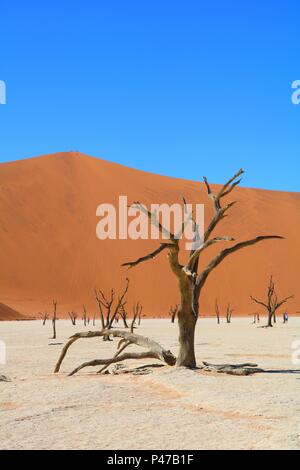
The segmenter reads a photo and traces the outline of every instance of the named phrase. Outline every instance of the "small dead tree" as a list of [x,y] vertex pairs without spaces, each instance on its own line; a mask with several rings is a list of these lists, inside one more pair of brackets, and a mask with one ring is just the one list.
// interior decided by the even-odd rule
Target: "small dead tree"
[[[220,188],[215,193],[205,177],[204,182],[208,195],[212,202],[214,213],[204,233],[204,238],[200,237],[198,227],[191,212],[185,219],[179,234],[171,232],[161,223],[156,213],[152,213],[141,203],[135,202],[132,207],[137,209],[148,217],[150,221],[160,232],[167,242],[161,242],[158,248],[145,256],[141,257],[134,261],[130,261],[122,264],[129,269],[135,267],[143,262],[154,259],[158,255],[167,249],[170,267],[178,281],[181,302],[178,314],[179,336],[179,354],[176,361],[177,366],[184,366],[194,368],[196,364],[195,351],[195,329],[198,317],[200,295],[211,272],[216,268],[230,255],[244,248],[255,245],[266,240],[284,238],[276,235],[264,235],[232,245],[216,254],[207,265],[199,270],[199,260],[204,251],[213,245],[222,242],[234,242],[233,238],[229,236],[212,236],[219,223],[226,217],[228,212],[233,206],[235,201],[222,206],[223,199],[229,195],[239,184],[244,171],[241,169]],[[192,222],[195,234],[193,247],[185,264],[181,264],[179,255],[180,251],[179,240],[187,224],[186,219]]]
[[[126,300],[125,300],[129,287],[129,279],[126,279],[125,287],[121,295],[119,296],[117,301],[115,302],[116,295],[114,289],[111,289],[109,296],[106,296],[103,291],[99,290],[95,290],[95,294],[96,300],[98,304],[100,315],[102,329],[110,330],[113,326],[113,324],[117,316],[121,316],[122,319],[126,328],[130,328],[129,327],[126,320],[127,315],[125,310]],[[110,338],[104,335],[102,340],[107,340]]]
[[56,339],[56,328],[57,312],[57,300],[53,300],[53,315],[52,319],[53,333],[53,338],[51,339]]
[[69,316],[71,320],[72,325],[75,326],[76,324],[77,315],[76,313],[72,311],[73,312],[69,312]]
[[174,307],[172,306],[170,307],[169,312],[169,313],[171,317],[171,323],[174,323],[175,321],[176,316],[178,312],[179,306],[177,303]]
[[123,321],[124,326],[126,329],[130,327],[129,326],[127,322],[127,312],[125,308],[126,302],[124,304],[120,305],[119,311],[119,315]]
[[133,316],[132,322],[131,325],[131,332],[133,333],[134,328],[136,328],[136,323],[140,324],[141,313],[142,313],[143,308],[139,301],[138,302],[134,304],[132,308]]
[[252,301],[261,306],[265,308],[267,311],[268,318],[266,327],[273,327],[272,321],[276,323],[276,313],[278,309],[290,299],[294,296],[289,296],[279,301],[275,288],[275,284],[273,280],[273,276],[271,276],[268,287],[267,297],[266,301],[259,300],[251,296]]
[[226,311],[226,321],[227,323],[231,323],[231,321],[232,313],[234,312],[234,308],[231,308],[231,307],[230,303],[228,303]]
[[93,326],[97,325],[96,324],[96,317],[94,313],[93,318]]
[[82,319],[85,327],[87,324],[87,311],[85,305],[83,305],[83,315]]
[[220,311],[218,303],[218,301],[216,298],[215,305],[215,311],[217,320],[217,324],[220,324]]
[[48,315],[46,311],[43,317],[43,325],[44,327],[48,318]]

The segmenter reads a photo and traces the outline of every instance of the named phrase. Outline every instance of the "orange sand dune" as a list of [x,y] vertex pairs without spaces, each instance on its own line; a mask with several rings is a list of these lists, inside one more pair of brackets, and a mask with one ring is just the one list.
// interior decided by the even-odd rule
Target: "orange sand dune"
[[6,305],[2,303],[0,303],[0,320],[10,321],[11,320],[20,320],[25,319],[25,317],[15,310]]
[[[148,316],[166,316],[170,305],[178,302],[176,279],[169,269],[165,253],[129,271],[120,267],[121,263],[141,256],[158,246],[156,241],[109,240],[101,241],[96,238],[96,209],[99,204],[105,202],[117,204],[119,195],[127,195],[129,202],[138,200],[146,204],[180,202],[183,194],[192,203],[205,203],[207,221],[211,213],[211,207],[202,183],[160,176],[139,171],[78,153],[71,152],[44,156],[0,165],[0,294],[2,301],[28,315],[35,315],[40,311],[51,311],[51,300],[57,298],[59,315],[66,314],[69,309],[80,311],[82,304],[86,305],[91,313],[96,310],[93,294],[95,286],[107,291],[113,286],[120,291],[127,275],[131,278],[129,304],[140,299]],[[300,309],[300,298],[298,294],[300,255],[299,233],[300,229],[300,194],[243,188],[238,188],[230,197],[240,202],[231,210],[231,216],[222,222],[216,234],[233,236],[239,240],[263,234],[280,234],[287,238],[282,241],[269,241],[236,254],[226,260],[209,278],[201,299],[201,314],[213,313],[216,296],[223,311],[228,301],[234,306],[236,314],[250,314],[258,309],[249,301],[250,294],[258,296],[264,295],[269,275],[273,274],[278,284],[279,294],[284,296],[294,294],[296,298],[289,303],[289,312],[294,313]],[[200,261],[204,264],[215,251],[211,249]],[[199,163],[199,175],[203,175]]]

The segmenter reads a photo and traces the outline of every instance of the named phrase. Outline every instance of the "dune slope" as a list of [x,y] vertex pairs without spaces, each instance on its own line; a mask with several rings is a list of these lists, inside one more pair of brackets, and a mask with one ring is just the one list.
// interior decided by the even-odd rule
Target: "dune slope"
[[[107,291],[112,287],[121,290],[127,275],[130,279],[129,304],[139,299],[143,304],[145,313],[150,316],[166,316],[170,305],[178,302],[176,279],[169,269],[165,253],[129,271],[120,267],[121,263],[142,256],[158,246],[156,241],[142,240],[100,240],[96,238],[96,207],[103,202],[117,204],[119,195],[127,195],[129,203],[138,200],[146,204],[180,202],[183,194],[191,203],[204,203],[206,222],[211,214],[211,206],[202,183],[150,174],[74,152],[44,156],[0,165],[0,292],[1,300],[22,313],[33,315],[46,310],[50,313],[52,298],[58,299],[60,315],[67,314],[69,309],[80,311],[84,303],[91,312],[97,310],[93,294],[95,286]],[[280,234],[287,238],[282,241],[270,241],[236,254],[226,260],[209,278],[201,299],[201,314],[213,313],[216,297],[223,312],[228,301],[235,307],[235,314],[250,314],[258,309],[249,300],[249,295],[264,296],[269,274],[273,274],[278,286],[279,295],[295,294],[295,299],[290,302],[288,310],[292,313],[298,311],[298,270],[300,259],[300,246],[298,239],[300,224],[300,194],[243,188],[237,188],[230,198],[240,202],[232,210],[230,216],[222,222],[216,234],[233,236],[238,240],[265,234]],[[213,249],[200,260],[204,265],[215,251]],[[199,178],[202,173],[199,161]],[[208,175],[212,180],[214,175]]]

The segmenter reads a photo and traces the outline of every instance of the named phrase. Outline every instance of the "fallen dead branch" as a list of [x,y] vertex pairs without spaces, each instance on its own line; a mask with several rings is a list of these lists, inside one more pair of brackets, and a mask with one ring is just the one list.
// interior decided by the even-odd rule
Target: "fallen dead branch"
[[264,369],[258,368],[257,364],[252,363],[232,364],[212,364],[207,362],[203,362],[204,367],[203,370],[207,372],[211,372],[224,373],[231,375],[245,376],[254,374],[264,372]]
[[[148,358],[157,359],[171,366],[175,365],[176,361],[176,357],[169,350],[165,350],[160,344],[147,337],[126,331],[110,329],[104,329],[104,330],[93,332],[91,331],[74,334],[65,345],[60,355],[54,371],[55,373],[59,372],[62,363],[66,355],[68,350],[73,343],[79,339],[84,338],[90,338],[107,336],[111,336],[121,338],[116,354],[112,358],[106,359],[98,359],[84,363],[72,371],[69,375],[73,375],[83,368],[88,367],[92,367],[101,365],[107,367],[111,364],[130,359],[144,359]],[[135,345],[147,349],[147,351],[138,353],[138,352],[119,354],[130,345]],[[104,368],[103,369],[98,372],[102,372]]]

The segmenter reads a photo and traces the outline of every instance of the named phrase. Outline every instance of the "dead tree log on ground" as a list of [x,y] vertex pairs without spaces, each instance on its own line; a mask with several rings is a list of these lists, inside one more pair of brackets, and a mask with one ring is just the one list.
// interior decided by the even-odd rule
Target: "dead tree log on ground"
[[[233,206],[235,201],[222,206],[223,199],[229,195],[241,181],[240,177],[245,172],[241,169],[220,188],[215,193],[204,176],[204,182],[208,195],[212,202],[214,214],[205,231],[203,239],[199,233],[199,229],[191,211],[185,219],[179,234],[171,232],[160,222],[156,212],[151,212],[141,203],[135,202],[132,207],[137,209],[148,217],[152,225],[158,229],[161,235],[168,242],[161,242],[158,248],[145,256],[141,256],[137,260],[124,263],[125,267],[132,268],[147,260],[151,260],[164,251],[168,251],[168,257],[171,271],[177,276],[181,301],[178,314],[179,336],[179,354],[177,360],[177,366],[196,367],[195,348],[195,329],[198,317],[200,295],[211,272],[216,268],[229,256],[244,248],[252,246],[266,240],[284,238],[276,235],[263,235],[233,245],[221,251],[211,259],[209,263],[198,272],[199,259],[203,252],[211,246],[223,242],[233,242],[234,238],[227,236],[212,236],[213,232],[222,220],[226,217],[228,212]],[[182,265],[179,258],[180,249],[179,240],[187,225],[187,221],[192,223],[194,231],[193,248],[190,252],[187,263]]]
[[204,367],[203,368],[204,371],[209,372],[225,373],[231,375],[245,376],[263,372],[265,371],[262,369],[257,367],[257,364],[250,363],[234,364],[212,364],[205,362],[203,362]]
[[56,328],[57,312],[57,300],[53,300],[53,315],[52,319],[53,333],[53,338],[51,339],[56,339]]
[[[105,330],[93,332],[92,331],[74,334],[66,344],[63,349],[54,370],[55,373],[59,372],[62,363],[70,346],[76,341],[81,338],[91,338],[107,336],[111,336],[121,338],[121,340],[118,345],[118,349],[114,357],[107,359],[99,359],[83,363],[78,367],[72,371],[69,375],[73,375],[83,368],[88,367],[92,367],[101,365],[104,366],[130,359],[144,359],[148,358],[157,359],[164,362],[168,365],[175,366],[176,359],[170,351],[166,350],[158,343],[144,336],[125,331],[112,329],[110,330]],[[136,345],[146,349],[148,351],[139,353],[136,352],[119,354],[130,345]]]
[[284,304],[290,299],[294,296],[289,296],[279,301],[275,288],[275,284],[273,280],[273,276],[271,276],[268,287],[267,297],[266,301],[259,300],[251,296],[252,301],[261,306],[265,308],[267,311],[268,318],[266,327],[273,327],[272,321],[276,322],[276,311]]

